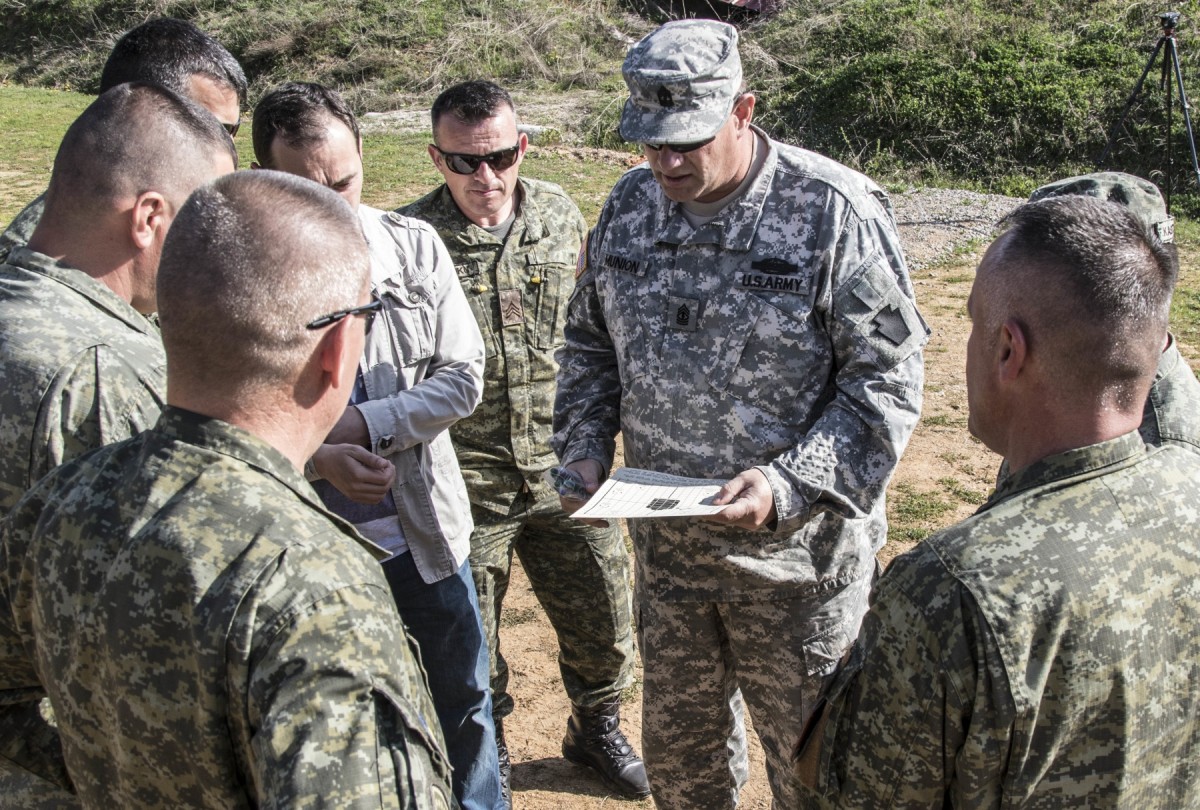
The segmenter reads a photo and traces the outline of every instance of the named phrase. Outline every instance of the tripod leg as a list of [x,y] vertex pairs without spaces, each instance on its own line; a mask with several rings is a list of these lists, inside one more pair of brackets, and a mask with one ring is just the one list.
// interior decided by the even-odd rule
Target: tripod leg
[[1109,154],[1114,146],[1118,135],[1127,118],[1134,103],[1141,92],[1146,78],[1154,64],[1160,50],[1162,50],[1168,38],[1164,35],[1160,37],[1130,95],[1116,123],[1111,130],[1104,150],[1096,162],[1096,168],[1104,168]]
[[1200,161],[1198,161],[1194,135],[1190,115],[1190,105],[1184,87],[1180,65],[1177,52],[1173,40],[1168,47],[1168,56],[1170,57],[1177,86],[1180,106],[1183,112],[1187,141],[1189,147],[1193,171],[1197,179],[1198,188],[1200,185]]

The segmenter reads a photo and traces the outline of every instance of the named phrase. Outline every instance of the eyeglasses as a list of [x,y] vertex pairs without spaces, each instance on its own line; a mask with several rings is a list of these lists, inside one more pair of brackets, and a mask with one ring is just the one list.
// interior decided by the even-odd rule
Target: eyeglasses
[[366,304],[333,312],[319,317],[305,325],[308,330],[318,330],[331,325],[347,317],[357,315],[364,315],[366,319],[365,332],[370,333],[375,316],[382,307],[382,300],[372,292],[371,301]]
[[668,148],[673,152],[677,154],[685,154],[697,150],[706,146],[713,142],[716,136],[715,135],[705,140],[689,143],[678,144],[666,143],[662,144],[642,143],[641,146],[656,152],[660,152],[663,148]]
[[464,175],[474,174],[482,163],[487,163],[494,172],[501,172],[513,166],[519,155],[519,143],[509,148],[496,151],[483,155],[476,155],[447,152],[436,145],[432,146],[442,157],[451,171],[457,174]]
[[232,123],[220,122],[222,127],[227,131],[231,138],[235,138],[240,128],[241,123],[240,119],[237,121]]

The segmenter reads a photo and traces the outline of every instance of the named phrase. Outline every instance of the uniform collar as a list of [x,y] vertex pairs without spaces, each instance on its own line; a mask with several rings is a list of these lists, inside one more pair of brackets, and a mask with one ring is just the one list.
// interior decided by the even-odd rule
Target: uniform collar
[[13,248],[5,263],[24,270],[41,275],[67,287],[87,299],[103,311],[138,332],[157,337],[159,332],[153,323],[105,285],[77,268],[21,245]]
[[655,191],[660,197],[660,205],[656,206],[656,225],[657,241],[673,244],[715,244],[728,251],[748,251],[753,243],[774,178],[778,165],[778,151],[773,141],[757,126],[751,124],[751,130],[760,140],[767,150],[764,162],[757,176],[744,195],[733,201],[710,222],[695,230],[687,220],[681,204],[669,199],[659,186]]
[[[519,238],[522,244],[537,242],[548,234],[539,206],[530,191],[530,184],[522,177],[518,177],[518,185],[515,193],[519,198],[509,238]],[[454,200],[447,185],[443,183],[437,191],[437,204],[444,210],[452,213],[448,229],[451,235],[448,240],[469,247],[481,244],[500,244],[499,240],[488,231],[469,220],[461,211]]]

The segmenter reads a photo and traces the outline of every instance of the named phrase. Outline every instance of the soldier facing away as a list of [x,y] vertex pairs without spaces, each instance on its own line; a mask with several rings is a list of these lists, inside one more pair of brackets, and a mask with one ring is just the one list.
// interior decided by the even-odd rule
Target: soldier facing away
[[726,479],[712,520],[632,520],[639,641],[644,664],[643,755],[658,808],[733,808],[747,776],[743,711],[748,706],[764,750],[775,805],[795,806],[788,756],[804,722],[856,633],[876,567],[874,554],[886,541],[885,490],[919,415],[926,330],[916,309],[889,202],[871,180],[824,157],[773,140],[751,123],[756,99],[743,88],[736,28],[718,22],[691,20],[665,24],[632,48],[622,68],[630,94],[621,117],[621,137],[641,145],[647,161],[620,178],[588,239],[565,330],[556,402],[554,448],[594,491],[613,462],[614,436],[621,431],[628,466],[693,477]]
[[634,798],[649,795],[643,765],[619,727],[620,695],[632,683],[634,663],[627,553],[618,529],[586,526],[565,516],[555,491],[542,477],[556,463],[550,444],[556,365],[554,353],[562,345],[566,305],[574,285],[574,270],[586,226],[576,206],[559,186],[519,176],[528,136],[519,132],[512,98],[503,88],[486,81],[469,81],[448,88],[435,99],[431,113],[434,142],[428,152],[446,183],[399,211],[434,225],[451,254],[460,282],[484,335],[486,354],[483,401],[473,414],[452,426],[451,434],[468,489],[474,523],[470,559],[491,652],[491,684],[501,762],[507,794],[509,766],[502,719],[515,709],[508,691],[509,667],[499,648],[499,621],[515,551],[558,636],[562,680],[573,708],[562,750],[569,760],[592,767],[621,795]]
[[894,561],[877,585],[861,636],[831,689],[821,720],[802,744],[799,771],[815,805],[851,808],[1195,808],[1200,790],[1200,725],[1192,708],[1200,698],[1200,456],[1177,443],[1148,447],[1137,431],[1163,345],[1176,266],[1173,254],[1122,206],[1086,197],[1063,196],[1026,204],[1011,215],[1007,229],[988,249],[978,269],[967,306],[972,322],[966,365],[970,432],[1009,462],[1009,472],[974,517],[932,536]]
[[325,511],[301,469],[343,412],[379,302],[370,297],[368,252],[356,215],[336,194],[306,180],[274,172],[243,172],[198,189],[183,207],[163,251],[158,300],[168,365],[167,407],[151,430],[63,465],[40,482],[15,509],[2,534],[6,560],[0,578],[19,635],[49,693],[71,776],[85,807],[231,807],[448,808],[452,805],[447,761],[419,660],[393,604],[377,558],[387,554]]

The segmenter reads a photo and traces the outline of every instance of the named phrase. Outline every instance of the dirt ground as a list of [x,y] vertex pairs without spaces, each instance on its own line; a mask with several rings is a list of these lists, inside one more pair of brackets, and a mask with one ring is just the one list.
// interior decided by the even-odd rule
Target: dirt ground
[[[939,525],[947,525],[970,514],[989,492],[999,460],[966,433],[966,392],[963,377],[966,339],[969,329],[965,303],[984,238],[997,219],[1019,201],[960,192],[937,191],[894,196],[904,244],[908,252],[919,306],[933,333],[926,348],[926,377],[923,415],[892,483],[891,494],[931,493],[952,506],[938,516]],[[519,810],[594,810],[617,807],[650,808],[653,802],[627,802],[611,796],[597,776],[561,758],[561,743],[569,706],[558,677],[556,638],[523,574],[516,565],[502,621],[501,642],[512,671],[512,691],[518,709],[505,723],[513,764],[514,809]],[[741,808],[765,810],[771,806],[761,752],[751,733],[751,778],[742,794]],[[641,697],[639,692],[624,705],[622,727],[639,749]],[[879,556],[886,562],[913,543],[893,540]]]

